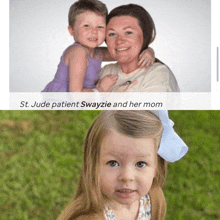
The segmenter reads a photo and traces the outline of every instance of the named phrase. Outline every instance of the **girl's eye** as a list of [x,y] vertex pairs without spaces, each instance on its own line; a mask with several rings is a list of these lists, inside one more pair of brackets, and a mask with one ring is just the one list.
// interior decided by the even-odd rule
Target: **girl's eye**
[[101,26],[98,26],[99,29],[103,29],[105,27]]
[[89,25],[87,24],[85,24],[84,27],[89,27]]
[[109,167],[114,167],[119,166],[118,162],[113,160],[112,160],[108,162],[107,161],[107,165],[111,166]]
[[109,33],[108,36],[115,36],[115,33]]
[[140,161],[136,163],[136,166],[139,168],[144,168],[148,165],[144,162]]
[[133,33],[131,31],[127,31],[126,30],[125,35],[129,35]]

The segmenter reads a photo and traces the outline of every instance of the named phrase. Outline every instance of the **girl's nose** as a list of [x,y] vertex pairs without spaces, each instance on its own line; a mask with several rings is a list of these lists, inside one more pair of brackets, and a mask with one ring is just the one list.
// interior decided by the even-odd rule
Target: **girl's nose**
[[92,33],[95,34],[97,33],[97,28],[92,28]]
[[127,182],[134,181],[134,177],[135,179],[134,174],[134,173],[132,169],[128,168],[123,168],[125,169],[122,169],[120,174],[119,177],[119,181],[123,182]]

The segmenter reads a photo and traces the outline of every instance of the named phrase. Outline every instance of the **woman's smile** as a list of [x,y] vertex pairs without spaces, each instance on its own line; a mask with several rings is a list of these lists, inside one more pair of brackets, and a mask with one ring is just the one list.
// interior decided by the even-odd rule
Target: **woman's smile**
[[117,48],[116,51],[118,52],[122,51],[126,51],[131,48]]
[[109,52],[114,59],[120,63],[123,72],[127,72],[123,70],[123,67],[132,69],[130,70],[132,71],[138,68],[139,55],[143,45],[143,33],[141,27],[140,27],[137,19],[131,16],[120,16],[118,17],[113,17],[109,22],[107,26],[106,39],[107,44]]

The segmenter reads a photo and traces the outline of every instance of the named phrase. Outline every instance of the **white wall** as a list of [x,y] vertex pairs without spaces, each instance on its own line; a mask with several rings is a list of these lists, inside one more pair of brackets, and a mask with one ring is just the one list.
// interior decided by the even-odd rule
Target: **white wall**
[[[155,50],[156,56],[170,67],[177,79],[179,85],[182,92],[211,92],[211,0],[144,0],[134,1],[116,0],[102,0],[110,10],[122,4],[135,3],[144,7],[152,16],[156,26],[157,31],[157,35],[155,40],[151,47]],[[57,0],[10,0],[10,92],[38,92],[42,90],[48,82],[52,80],[56,71],[62,53],[65,48],[73,43],[73,39],[69,34],[67,30],[68,22],[68,13],[69,7],[75,2],[72,0],[67,0],[63,1]]]

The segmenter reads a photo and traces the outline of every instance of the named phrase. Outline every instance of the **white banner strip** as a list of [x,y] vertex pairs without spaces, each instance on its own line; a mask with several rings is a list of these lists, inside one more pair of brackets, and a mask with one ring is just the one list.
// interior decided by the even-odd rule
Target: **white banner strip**
[[10,99],[9,103],[10,107],[10,110],[130,110],[134,109],[138,110],[149,109],[160,110],[164,109],[171,110],[208,110],[219,109],[212,105],[212,93],[10,93]]

